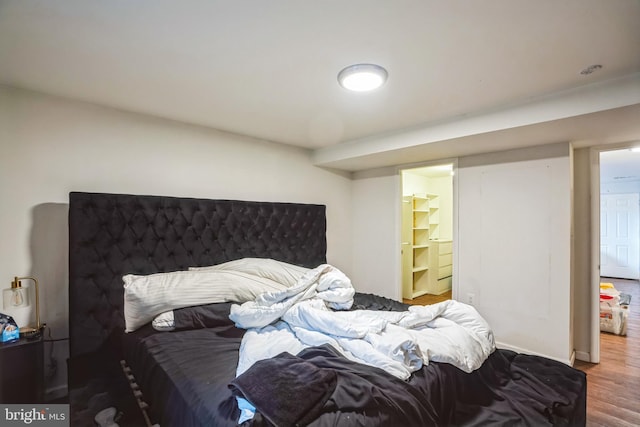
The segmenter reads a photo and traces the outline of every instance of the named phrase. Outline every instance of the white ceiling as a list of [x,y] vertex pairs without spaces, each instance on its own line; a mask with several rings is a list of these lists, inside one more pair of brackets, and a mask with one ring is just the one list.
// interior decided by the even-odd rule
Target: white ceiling
[[[533,144],[578,140],[593,143],[621,142],[621,138],[640,138],[640,0],[446,0],[328,0],[311,2],[295,0],[54,0],[0,0],[0,83],[200,125],[272,141],[313,149],[316,164],[352,170],[423,160],[446,153],[455,155]],[[383,66],[390,72],[387,84],[373,93],[349,93],[337,85],[336,75],[344,66],[369,61]],[[588,114],[600,124],[596,138],[581,132],[574,120]],[[557,135],[526,129],[524,138],[507,132],[533,126],[551,126]],[[602,64],[603,69],[586,76],[579,72],[591,64]],[[624,115],[616,118],[617,126],[609,125],[612,109]],[[408,134],[418,139],[397,143]],[[449,140],[459,149],[446,149]],[[532,105],[542,114],[532,114]],[[601,112],[610,116],[601,121]]]

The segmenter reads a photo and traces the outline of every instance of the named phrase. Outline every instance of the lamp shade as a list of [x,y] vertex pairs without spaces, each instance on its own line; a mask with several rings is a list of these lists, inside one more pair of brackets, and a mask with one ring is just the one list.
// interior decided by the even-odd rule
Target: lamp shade
[[28,291],[20,286],[20,287],[5,289],[3,291],[3,309],[8,310],[16,308],[28,307],[29,305]]
[[[40,321],[39,302],[39,287],[37,279],[30,277],[15,277],[9,289],[4,289],[2,293],[3,299],[3,310],[4,314],[11,315],[16,321],[20,327],[21,331],[33,331],[39,333],[42,326]],[[30,323],[30,316],[31,310],[29,310],[32,301],[29,297],[30,292],[30,288],[26,288],[22,287],[22,280],[29,280],[33,281],[33,285],[35,298],[35,315],[36,321],[33,327],[25,327],[23,326]]]

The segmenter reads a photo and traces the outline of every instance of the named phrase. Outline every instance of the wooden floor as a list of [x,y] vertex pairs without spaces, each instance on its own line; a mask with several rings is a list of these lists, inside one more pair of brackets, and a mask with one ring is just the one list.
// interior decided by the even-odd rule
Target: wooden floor
[[[616,289],[621,292],[631,294],[627,324],[627,336],[620,336],[604,332],[600,333],[600,351],[601,363],[595,364],[580,361],[576,361],[575,367],[587,373],[587,426],[594,427],[623,427],[640,426],[640,285],[639,281],[604,278],[601,281],[613,283]],[[451,291],[440,296],[426,295],[410,300],[404,300],[405,303],[425,305],[439,302],[451,298]]]
[[442,301],[447,300],[452,298],[452,291],[448,291],[440,295],[434,295],[426,294],[416,298],[412,299],[403,299],[404,304],[423,305],[428,305],[437,303]]
[[601,332],[600,337],[601,352],[600,357],[601,363],[597,364],[576,361],[575,367],[587,373],[587,425],[612,427],[619,426],[640,426],[640,285],[638,281],[603,278],[602,281],[613,283],[618,291],[632,295],[627,326],[627,336],[622,336]]

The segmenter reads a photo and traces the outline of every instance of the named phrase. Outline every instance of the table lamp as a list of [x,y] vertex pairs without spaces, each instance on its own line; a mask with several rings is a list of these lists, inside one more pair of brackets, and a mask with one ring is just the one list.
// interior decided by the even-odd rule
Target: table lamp
[[24,280],[33,280],[35,287],[35,299],[36,321],[35,327],[29,326],[20,328],[20,333],[22,336],[31,337],[36,336],[41,332],[42,326],[40,322],[39,305],[39,287],[37,279],[30,277],[14,277],[10,288],[3,291],[3,305],[4,309],[15,308],[29,307],[30,305],[28,289],[23,288],[21,281]]

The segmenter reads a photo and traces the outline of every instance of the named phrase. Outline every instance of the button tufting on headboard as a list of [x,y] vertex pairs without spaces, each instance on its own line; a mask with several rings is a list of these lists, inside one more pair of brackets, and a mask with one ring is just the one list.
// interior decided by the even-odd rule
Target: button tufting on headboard
[[220,200],[71,192],[70,197],[69,220],[69,249],[70,353],[72,357],[98,350],[115,335],[119,336],[124,329],[122,275],[129,273],[143,274],[180,270],[193,266],[211,265],[246,257],[272,258],[298,265],[313,267],[326,262],[326,218],[324,205]]

